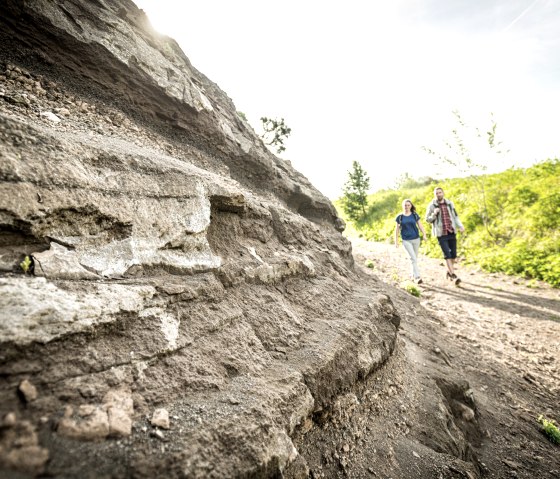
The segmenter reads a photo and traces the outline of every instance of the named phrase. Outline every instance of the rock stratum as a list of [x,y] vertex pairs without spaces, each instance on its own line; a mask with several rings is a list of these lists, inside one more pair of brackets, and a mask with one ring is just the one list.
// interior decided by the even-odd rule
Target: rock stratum
[[144,13],[129,0],[6,0],[0,10],[0,471],[11,477],[308,477],[308,465],[294,442],[390,357],[395,347],[400,318],[388,296],[382,293],[376,280],[354,269],[350,243],[340,234],[345,226],[328,200],[288,163],[270,153],[222,90],[194,68],[174,40],[154,32]]

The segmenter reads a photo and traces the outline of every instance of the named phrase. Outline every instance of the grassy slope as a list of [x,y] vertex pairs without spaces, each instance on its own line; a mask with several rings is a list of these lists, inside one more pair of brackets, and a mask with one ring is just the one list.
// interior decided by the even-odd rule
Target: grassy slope
[[[526,169],[510,169],[501,173],[470,178],[458,178],[441,181],[437,183],[445,189],[446,197],[453,200],[467,232],[459,241],[459,253],[468,263],[476,263],[488,271],[497,271],[546,281],[560,288],[560,161],[556,159],[546,161]],[[394,231],[396,215],[400,212],[401,201],[405,198],[410,198],[423,219],[428,203],[433,197],[433,189],[436,183],[423,184],[410,181],[399,189],[379,191],[369,196],[367,214],[363,221],[353,224],[348,221],[348,236],[357,235],[376,241],[390,241]],[[441,255],[436,239],[430,238],[422,244],[422,253],[431,256]],[[344,219],[340,202],[336,200],[335,205]],[[429,231],[429,224],[424,227]]]

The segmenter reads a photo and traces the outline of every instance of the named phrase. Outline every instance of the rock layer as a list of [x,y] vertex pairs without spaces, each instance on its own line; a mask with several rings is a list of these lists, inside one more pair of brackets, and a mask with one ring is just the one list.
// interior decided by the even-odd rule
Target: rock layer
[[[0,415],[4,417],[0,434],[0,468],[5,471],[66,477],[153,477],[164,472],[167,477],[277,477],[288,470],[305,471],[291,437],[387,360],[394,347],[399,319],[388,297],[379,293],[375,281],[354,271],[350,244],[339,234],[343,226],[331,203],[287,163],[271,155],[220,88],[194,69],[175,42],[152,31],[143,13],[127,0],[109,1],[3,1],[0,34],[3,43],[0,100]],[[24,380],[35,388],[31,402],[17,392]],[[168,421],[152,423],[155,411],[167,410]],[[16,442],[18,433],[30,440]]]

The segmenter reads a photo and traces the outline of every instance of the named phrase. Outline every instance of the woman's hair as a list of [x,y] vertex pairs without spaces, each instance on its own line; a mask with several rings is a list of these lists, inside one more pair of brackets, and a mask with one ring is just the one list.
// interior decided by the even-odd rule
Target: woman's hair
[[403,212],[405,209],[405,203],[408,202],[411,204],[411,211],[412,213],[416,213],[416,209],[414,205],[410,199],[404,199],[402,202],[402,206]]

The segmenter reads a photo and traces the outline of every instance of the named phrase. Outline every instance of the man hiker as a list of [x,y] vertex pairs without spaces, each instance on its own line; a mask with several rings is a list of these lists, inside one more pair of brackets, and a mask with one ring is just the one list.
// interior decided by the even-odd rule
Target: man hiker
[[430,203],[427,209],[425,221],[432,224],[432,234],[437,237],[445,258],[447,266],[447,272],[446,277],[457,284],[461,281],[455,273],[454,268],[457,255],[457,246],[456,233],[458,229],[463,234],[464,228],[458,216],[455,208],[453,202],[444,198],[444,190],[440,187],[435,187],[434,192],[435,198]]

